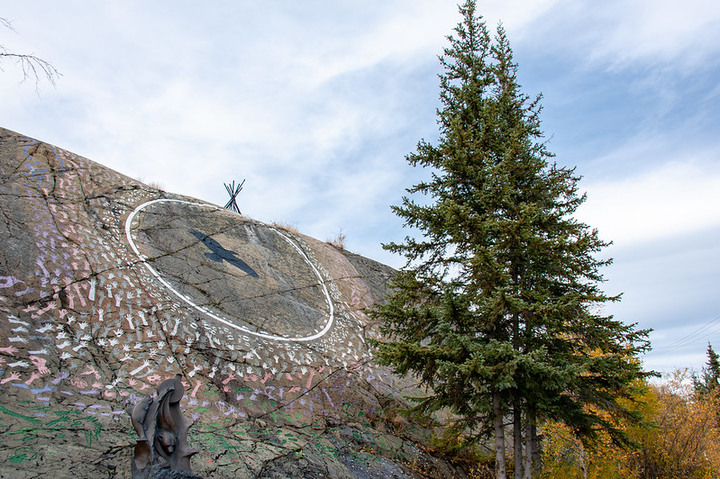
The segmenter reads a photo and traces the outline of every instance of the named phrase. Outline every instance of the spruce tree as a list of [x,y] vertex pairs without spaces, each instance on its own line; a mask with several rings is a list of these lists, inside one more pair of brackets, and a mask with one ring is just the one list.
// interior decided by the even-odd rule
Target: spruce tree
[[711,344],[709,342],[706,353],[708,358],[705,366],[702,371],[702,376],[699,378],[694,375],[694,384],[696,392],[700,394],[701,396],[720,391],[720,357],[714,350]]
[[717,353],[713,350],[712,345],[708,343],[707,353],[708,357],[707,365],[706,382],[709,389],[714,391],[720,389],[720,359]]
[[460,418],[455,426],[479,439],[488,435],[494,438],[497,477],[505,477],[505,420],[512,417],[516,476],[521,473],[525,452],[525,477],[531,477],[539,471],[536,427],[540,418],[562,419],[581,435],[590,437],[599,429],[606,429],[621,441],[623,437],[602,412],[627,413],[616,400],[629,394],[634,381],[645,376],[636,357],[647,345],[647,333],[595,312],[601,304],[620,298],[602,293],[600,268],[611,262],[596,257],[607,244],[599,239],[597,231],[571,217],[586,196],[578,194],[578,176],[570,169],[551,164],[540,127],[540,96],[532,100],[520,90],[510,45],[501,25],[493,41],[472,0],[460,6],[462,18],[441,57],[439,138],[435,146],[423,140],[406,159],[411,165],[426,168],[430,178],[411,187],[394,212],[423,235],[383,247],[404,256],[407,263],[393,283],[393,295],[371,314],[382,321],[385,341],[377,343],[377,359],[399,373],[416,375],[431,392],[416,405],[416,411],[427,414],[446,407]]

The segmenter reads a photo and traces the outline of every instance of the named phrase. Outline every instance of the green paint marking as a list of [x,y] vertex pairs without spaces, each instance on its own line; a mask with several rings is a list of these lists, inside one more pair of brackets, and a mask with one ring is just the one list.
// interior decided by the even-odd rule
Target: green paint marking
[[35,424],[40,423],[40,420],[36,418],[28,416],[23,415],[10,410],[1,405],[0,406],[0,412],[2,412],[8,415],[19,418],[24,419],[30,422]]
[[60,424],[61,423],[70,421],[70,417],[64,416],[50,422],[45,426],[48,428],[54,428]]
[[14,455],[9,458],[8,457],[8,461],[15,463],[21,463],[27,460],[32,460],[38,457],[38,453],[34,449],[29,447],[24,446],[15,450]]
[[34,411],[45,412],[51,412],[53,408],[52,406],[35,406],[31,408],[30,409]]

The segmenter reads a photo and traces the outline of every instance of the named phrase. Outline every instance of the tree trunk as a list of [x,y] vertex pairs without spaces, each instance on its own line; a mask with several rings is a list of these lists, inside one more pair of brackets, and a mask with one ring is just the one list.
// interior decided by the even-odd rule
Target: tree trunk
[[540,459],[537,439],[536,416],[534,407],[529,405],[527,409],[526,454],[525,456],[524,479],[531,479],[534,477],[539,477],[540,469]]
[[[519,391],[515,390],[513,396],[513,445],[514,449],[513,453],[514,465],[514,479],[523,479],[523,441],[522,418],[522,399]],[[512,320],[513,324],[513,347],[515,351],[519,353],[520,347],[520,314],[514,311]],[[513,285],[518,286],[518,276],[516,267],[512,277]]]
[[585,459],[586,457],[584,445],[581,441],[580,446],[580,460],[581,470],[583,475],[583,479],[587,479],[588,478],[588,474],[586,462]]
[[507,479],[506,466],[505,443],[503,416],[500,397],[498,393],[493,393],[493,414],[495,437],[495,479]]
[[531,447],[532,465],[533,469],[532,473],[533,477],[540,477],[542,470],[543,465],[542,460],[540,445],[537,435],[537,425],[534,417],[531,427]]
[[533,479],[533,467],[532,444],[532,437],[530,429],[530,423],[528,420],[526,435],[526,451],[524,469],[524,479]]
[[519,394],[516,392],[515,402],[513,410],[513,434],[514,456],[514,479],[523,479],[523,442],[522,419],[522,410],[520,404]]

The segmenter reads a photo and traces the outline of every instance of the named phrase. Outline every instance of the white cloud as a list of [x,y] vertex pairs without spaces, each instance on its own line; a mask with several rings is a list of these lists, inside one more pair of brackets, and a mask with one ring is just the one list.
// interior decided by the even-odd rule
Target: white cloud
[[692,0],[679,2],[675,0],[643,0],[645,1],[604,3],[595,6],[606,10],[608,31],[598,38],[598,42],[592,54],[595,59],[607,61],[615,65],[628,65],[638,61],[652,63],[659,61],[668,64],[673,63],[677,66],[697,66],[709,60],[720,51],[720,7],[716,0]]
[[627,246],[654,239],[665,238],[710,228],[720,225],[720,168],[708,168],[706,163],[692,162],[682,163],[675,162],[661,165],[654,169],[611,181],[583,185],[588,194],[588,199],[578,212],[578,216],[592,226],[598,228],[602,237],[613,240],[618,246]]
[[561,0],[536,0],[532,1],[522,0],[491,0],[489,1],[481,1],[477,3],[478,12],[483,15],[490,31],[494,31],[497,23],[501,21],[508,32],[512,32],[511,43],[516,40],[520,41],[534,30],[528,27],[563,1]]
[[555,57],[562,53],[573,58],[573,62],[591,68],[599,66],[612,70],[655,68],[668,69],[685,74],[717,63],[720,50],[720,4],[714,0],[635,0],[631,1],[617,0],[595,1],[561,0],[555,4],[533,23],[529,34],[519,37],[524,41],[543,44],[553,51]]

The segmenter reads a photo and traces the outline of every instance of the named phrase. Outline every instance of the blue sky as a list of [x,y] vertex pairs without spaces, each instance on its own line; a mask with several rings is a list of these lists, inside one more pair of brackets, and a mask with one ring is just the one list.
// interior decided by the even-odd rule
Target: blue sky
[[[18,53],[33,53],[52,62],[62,74],[55,88],[42,82],[38,94],[13,63],[0,63],[0,126],[55,144],[136,178],[162,184],[165,189],[222,205],[227,201],[223,182],[247,179],[238,201],[244,213],[263,222],[283,222],[323,241],[345,233],[348,249],[398,267],[403,261],[381,249],[380,243],[400,240],[406,233],[389,209],[422,174],[403,161],[421,138],[432,141],[437,137],[435,110],[438,106],[438,56],[459,19],[454,2],[437,0],[353,1],[327,0],[205,3],[175,0],[108,2],[38,0],[0,3],[0,16],[12,21],[16,32],[0,28],[0,45]],[[477,5],[492,29],[502,19],[519,64],[519,79],[527,94],[543,93],[543,128],[559,164],[577,167],[589,199],[577,215],[615,244],[605,252],[616,261],[605,273],[607,293],[624,292],[624,300],[610,310],[619,318],[653,330],[654,351],[645,358],[647,367],[663,371],[703,365],[708,340],[720,348],[720,4],[715,0],[606,0],[480,0]]]

